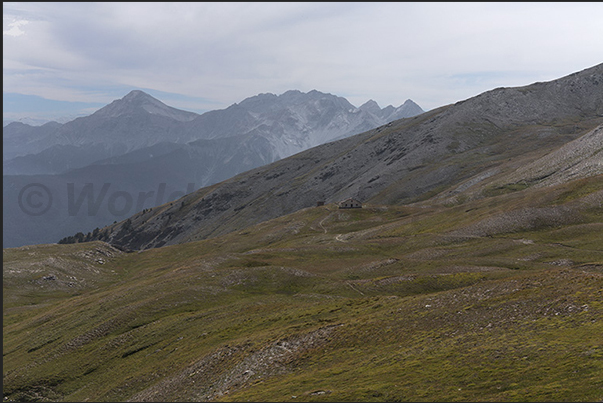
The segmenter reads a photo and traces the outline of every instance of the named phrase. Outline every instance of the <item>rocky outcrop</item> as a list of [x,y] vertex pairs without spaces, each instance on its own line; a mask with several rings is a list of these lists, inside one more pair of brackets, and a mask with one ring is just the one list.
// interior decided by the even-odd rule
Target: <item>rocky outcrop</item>
[[603,126],[599,126],[593,130],[528,165],[521,167],[503,180],[498,182],[501,186],[506,183],[523,183],[538,187],[553,186],[570,180],[603,174]]

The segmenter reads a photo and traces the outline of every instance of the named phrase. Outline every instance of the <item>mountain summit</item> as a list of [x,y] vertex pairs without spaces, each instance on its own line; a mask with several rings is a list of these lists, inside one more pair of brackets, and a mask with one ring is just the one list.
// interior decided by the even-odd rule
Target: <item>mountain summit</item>
[[410,99],[406,100],[403,104],[396,108],[390,105],[382,109],[379,106],[377,102],[371,99],[359,107],[359,109],[366,111],[374,115],[387,122],[417,115],[424,112],[420,106]]
[[192,120],[199,116],[198,114],[191,112],[180,110],[169,106],[148,94],[140,90],[133,90],[121,99],[112,102],[108,105],[95,112],[92,116],[107,118],[113,118],[125,115],[137,115],[141,113],[145,113],[167,117],[182,122],[187,122]]

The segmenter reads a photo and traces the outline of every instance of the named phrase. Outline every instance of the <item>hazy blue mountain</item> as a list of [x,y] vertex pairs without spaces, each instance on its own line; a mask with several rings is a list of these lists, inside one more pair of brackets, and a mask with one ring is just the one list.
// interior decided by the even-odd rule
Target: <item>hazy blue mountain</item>
[[[132,91],[123,98],[115,101],[92,114],[61,125],[56,123],[44,128],[12,123],[3,129],[4,141],[11,140],[17,149],[18,139],[28,139],[22,145],[23,149],[41,151],[4,160],[4,247],[28,244],[54,242],[80,228],[85,231],[110,224],[136,212],[168,201],[167,195],[177,192],[181,194],[225,180],[233,176],[294,154],[319,144],[355,134],[385,123],[383,114],[378,107],[371,112],[356,108],[343,98],[315,91],[307,93],[289,91],[281,95],[261,94],[244,100],[225,109],[199,115],[169,107],[142,91]],[[22,189],[32,183],[42,186],[52,195],[52,203],[61,209],[52,209],[39,216],[26,214],[19,202]],[[88,183],[96,193],[84,193],[85,197],[91,196],[95,203],[100,196],[99,207],[91,213],[82,208],[74,216],[68,213]],[[411,115],[422,111],[415,103],[407,101],[398,108],[388,108],[385,116],[394,116],[393,112]],[[142,204],[138,204],[139,194],[165,193],[165,197],[147,197]],[[69,185],[76,194],[69,200]],[[101,192],[106,184],[111,184],[106,193]]]
[[3,165],[3,175],[31,175],[44,173],[47,174],[57,174],[86,166],[97,160],[108,158],[111,156],[111,150],[102,144],[91,144],[78,147],[71,145],[54,145],[36,154],[30,154],[16,157],[7,161]]
[[48,137],[63,125],[56,122],[49,122],[40,126],[34,126],[20,122],[12,122],[3,127],[3,161],[5,162],[15,157],[39,152],[54,145],[50,143],[46,143],[44,139]]
[[[315,91],[304,93],[297,91],[289,91],[281,95],[263,94],[248,98],[225,109],[208,112],[201,115],[173,108],[139,90],[135,90],[88,116],[75,119],[64,124],[54,122],[41,126],[31,126],[21,123],[11,123],[3,129],[4,155],[4,170],[11,174],[50,174],[63,172],[68,169],[83,166],[78,162],[88,160],[92,163],[97,160],[117,156],[160,143],[170,143],[185,144],[195,140],[234,137],[243,135],[265,137],[272,145],[274,157],[272,161],[291,155],[316,145],[361,132],[399,118],[414,116],[423,112],[419,106],[409,100],[397,108],[390,106],[382,110],[377,106],[369,111],[364,108],[356,108],[343,98]],[[55,146],[71,146],[61,165],[57,161],[61,148],[55,148],[55,152],[43,152]],[[98,158],[90,157],[90,150],[98,150]],[[15,158],[25,156],[17,161],[10,161]]]

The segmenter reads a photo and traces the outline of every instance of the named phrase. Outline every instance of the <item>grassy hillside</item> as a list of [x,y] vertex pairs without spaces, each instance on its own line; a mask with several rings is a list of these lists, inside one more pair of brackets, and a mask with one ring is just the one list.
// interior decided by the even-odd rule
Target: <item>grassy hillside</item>
[[468,200],[453,198],[404,206],[368,205],[363,209],[339,210],[334,204],[309,208],[222,237],[126,254],[102,242],[65,245],[42,245],[4,250],[3,315],[3,390],[6,401],[567,401],[603,401],[603,207],[603,174],[547,188],[525,188],[508,185],[487,189],[488,197]]

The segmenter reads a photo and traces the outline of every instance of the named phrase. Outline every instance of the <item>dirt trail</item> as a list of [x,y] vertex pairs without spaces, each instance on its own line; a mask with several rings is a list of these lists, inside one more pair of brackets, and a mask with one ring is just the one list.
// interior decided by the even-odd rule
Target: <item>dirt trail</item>
[[319,223],[319,226],[323,229],[325,234],[328,232],[326,228],[323,225],[323,224],[327,219],[331,217],[332,213],[322,219]]

